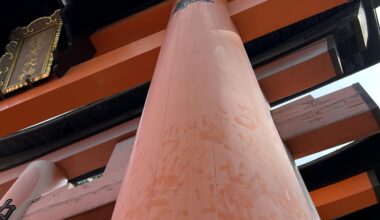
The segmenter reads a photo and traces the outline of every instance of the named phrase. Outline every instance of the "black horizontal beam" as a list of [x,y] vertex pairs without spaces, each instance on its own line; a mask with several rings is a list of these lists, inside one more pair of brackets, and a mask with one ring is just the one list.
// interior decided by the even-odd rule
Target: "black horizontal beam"
[[[335,183],[353,176],[373,169],[376,171],[380,164],[380,134],[376,134],[363,140],[355,142],[333,153],[300,167],[300,172],[309,191],[312,191],[319,188]],[[350,130],[355,128],[346,128]]]
[[75,142],[117,125],[124,122],[132,119],[141,115],[149,87],[149,83],[145,84],[124,92],[77,109],[48,121],[21,131],[0,139],[0,171],[8,169],[37,158]]

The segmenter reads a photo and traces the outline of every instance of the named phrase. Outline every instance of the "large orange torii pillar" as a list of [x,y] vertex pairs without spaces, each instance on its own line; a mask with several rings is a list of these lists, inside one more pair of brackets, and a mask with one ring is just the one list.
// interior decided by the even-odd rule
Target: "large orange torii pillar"
[[259,87],[239,34],[231,20],[224,0],[180,0],[175,6],[168,26],[166,40],[161,50],[138,132],[134,150],[117,201],[112,219],[144,220],[155,219],[175,220],[182,219],[206,220],[219,219],[231,220],[276,219],[312,219],[316,218],[303,192],[269,112],[269,107]]

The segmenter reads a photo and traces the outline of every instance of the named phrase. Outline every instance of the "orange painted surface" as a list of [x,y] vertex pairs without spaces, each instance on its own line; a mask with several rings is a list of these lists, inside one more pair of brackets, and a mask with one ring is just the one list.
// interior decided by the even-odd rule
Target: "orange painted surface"
[[377,203],[376,196],[369,178],[367,173],[363,173],[340,182],[327,186],[311,192],[311,196],[320,215],[323,220],[330,220],[354,212],[363,208],[368,207]]
[[108,26],[98,31],[90,37],[96,49],[97,51],[96,57],[100,55],[136,41],[166,29],[167,24],[169,20],[171,10],[174,0],[168,0],[164,2],[139,13],[133,15]]
[[308,60],[279,72],[271,76],[259,80],[259,83],[265,95],[269,102],[273,102],[305,90],[312,87],[320,84],[324,82],[337,76],[336,71],[334,68],[332,61],[328,52],[316,56],[312,59]]
[[[352,141],[361,139],[380,132],[380,125],[376,119],[375,115],[379,113],[379,109],[375,106],[371,106],[368,100],[364,99],[360,93],[365,93],[365,91],[358,91],[353,85],[345,88],[315,99],[310,96],[305,97],[276,109],[271,112],[280,135],[286,145],[294,158],[298,158],[315,153],[322,150]],[[356,128],[354,129],[346,129],[348,128]]]
[[[335,0],[331,1],[315,0],[312,2],[308,2],[301,0],[284,1],[278,0],[227,0],[230,13],[234,20],[239,30],[244,42],[247,42],[278,29],[312,16],[323,11],[347,2],[347,0]],[[114,23],[97,31],[91,38],[97,50],[97,55],[103,54],[142,38],[163,30],[167,27],[167,23],[169,19],[174,0],[168,0],[164,2],[146,10]],[[285,12],[290,10],[289,9],[297,12],[290,16]],[[273,9],[276,11],[284,10],[279,14],[274,16]],[[257,30],[256,22],[260,24],[261,29]],[[300,8],[306,10],[299,11]]]
[[115,147],[110,158],[105,171],[100,179],[97,179],[89,183],[72,188],[67,185],[48,194],[44,195],[37,201],[32,204],[25,215],[23,219],[36,219],[40,220],[49,219],[52,215],[56,219],[65,219],[69,218],[76,219],[110,219],[115,201],[119,191],[124,172],[125,172],[133,143],[135,137],[130,137],[125,140],[118,142]]
[[[109,163],[110,156],[114,149],[117,143],[123,140],[134,136],[140,119],[135,119],[114,127],[85,139],[70,145],[39,158],[39,159],[49,161],[58,164],[59,168],[65,173],[67,178],[71,179],[86,173],[105,166]],[[5,193],[26,168],[31,163],[27,163],[0,173],[0,196],[2,197]],[[117,167],[120,167],[119,163]]]
[[13,179],[8,181],[6,179],[4,182],[4,179],[1,183],[0,188],[0,197],[3,197],[13,184],[16,180],[16,178]]
[[0,126],[0,137],[4,136],[66,112],[120,92],[133,88],[150,80],[152,76],[160,48],[160,44],[165,35],[164,31],[125,46],[81,64],[70,69],[68,73],[61,79],[52,81],[7,99],[0,102],[0,121],[7,126]]
[[312,219],[312,214],[270,115],[268,106],[256,80],[241,40],[231,20],[224,0],[215,0],[215,3],[198,2],[192,3],[172,16],[154,75],[129,165],[116,203],[113,219],[174,219],[229,219],[249,220],[256,219]]
[[68,220],[104,220],[111,219],[113,210],[114,208],[115,202],[113,202],[111,203],[98,208],[88,211],[72,217],[65,219]]
[[115,145],[117,143],[116,139],[108,142],[101,144],[82,152],[76,154],[57,162],[57,165],[65,170],[69,178],[74,178],[91,171],[104,167],[107,163],[111,155]]
[[128,164],[132,150],[135,139],[135,137],[134,136],[117,143],[113,150],[111,157],[109,159],[104,172],[104,175],[107,175],[109,173],[115,172],[126,168]]
[[[336,146],[347,143],[351,141],[359,140],[374,134],[379,133],[380,129],[375,117],[372,112],[366,112],[361,114],[353,116],[337,122],[327,125],[320,129],[316,129],[312,131],[307,132],[299,136],[291,138],[283,141],[289,149],[295,159],[315,153]],[[348,128],[356,128],[354,129],[346,129]]]
[[[173,1],[168,1],[157,6],[122,20],[100,30],[91,37],[98,51],[98,57],[74,67],[62,78],[58,80],[53,80],[37,87],[0,102],[0,121],[8,125],[0,127],[0,137],[2,137],[55,116],[101,99],[111,95],[134,87],[151,79],[162,41],[165,35],[165,22],[170,14],[169,7]],[[241,36],[245,42],[258,37],[275,29],[307,17],[314,15],[322,10],[344,3],[344,0],[318,1],[307,2],[303,0],[293,0],[289,1],[277,0],[268,0],[262,3],[258,4],[261,0],[257,1],[251,0],[235,0],[229,3],[229,9],[233,19],[239,30]],[[272,16],[276,12],[282,10],[282,13]],[[298,13],[288,13],[294,9]],[[64,100],[59,103],[55,100]],[[21,117],[27,115],[29,117]]]
[[4,204],[6,200],[11,199],[13,200],[11,204],[16,206],[16,209],[11,216],[11,219],[21,219],[27,209],[32,202],[34,200],[38,198],[43,194],[51,191],[65,185],[67,183],[67,179],[62,171],[52,163],[47,161],[35,161],[29,165],[15,182],[5,195],[1,198],[0,204]]
[[104,176],[89,183],[72,188],[69,189],[67,185],[50,193],[41,196],[38,200],[31,204],[31,205],[23,217],[22,220],[38,220],[65,219],[83,214],[86,212],[94,210],[96,213],[97,209],[109,204],[115,202],[120,188],[123,172],[114,172],[109,175]]
[[235,0],[229,4],[229,9],[231,16],[241,35],[243,42],[247,42],[279,29],[287,26],[307,18],[332,8],[348,2],[348,0],[328,0],[330,1],[320,0],[307,1],[301,0]]

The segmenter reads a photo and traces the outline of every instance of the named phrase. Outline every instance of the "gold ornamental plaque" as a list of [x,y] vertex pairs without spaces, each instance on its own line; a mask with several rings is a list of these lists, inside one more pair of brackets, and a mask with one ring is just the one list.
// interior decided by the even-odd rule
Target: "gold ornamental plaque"
[[46,17],[42,17],[33,21],[26,27],[16,28],[12,33],[10,37],[10,43],[6,46],[4,55],[0,59],[0,89],[4,95],[5,94],[26,86],[29,84],[45,78],[49,76],[53,59],[53,52],[57,45],[62,25],[62,21],[60,17],[59,10],[57,10],[53,15]]

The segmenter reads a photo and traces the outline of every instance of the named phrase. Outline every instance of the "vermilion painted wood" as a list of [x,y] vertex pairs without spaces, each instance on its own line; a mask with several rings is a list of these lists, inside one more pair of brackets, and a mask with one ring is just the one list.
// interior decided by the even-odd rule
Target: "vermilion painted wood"
[[320,0],[307,1],[299,0],[235,0],[228,5],[231,16],[242,38],[243,42],[247,42],[284,27],[325,11],[332,8],[348,2],[348,0],[328,0],[330,1]]
[[53,216],[55,219],[64,219],[76,216],[86,212],[92,210],[105,206],[115,201],[121,185],[122,177],[124,172],[115,172],[107,176],[93,181],[84,185],[69,189],[65,187],[45,195],[31,205],[23,217],[23,220],[51,220]]
[[270,103],[298,93],[308,88],[310,88],[335,77],[341,73],[341,67],[334,64],[334,60],[337,60],[337,57],[333,57],[336,53],[331,53],[330,50],[327,39],[323,40],[291,53],[292,54],[285,55],[267,64],[255,68],[255,73],[265,96]]
[[1,182],[0,187],[0,197],[3,197],[5,194],[10,188],[16,180],[18,178],[14,178],[12,179],[7,181],[7,180]]
[[285,149],[277,132],[269,112],[269,107],[263,96],[253,72],[240,37],[231,20],[224,0],[215,0],[214,3],[200,2],[192,3],[172,16],[154,75],[129,165],[116,203],[113,219],[164,219],[168,220],[187,219],[234,219],[245,220],[272,218],[301,219],[313,219],[309,205],[302,191]]
[[[39,160],[32,163],[26,168],[0,201],[0,204],[4,205],[6,201],[10,199],[12,200],[11,205],[15,205],[15,210],[11,215],[10,219],[21,219],[25,212],[28,208],[32,201],[38,198],[42,195],[49,192],[54,190],[67,184],[67,179],[62,171],[56,166],[51,162]],[[3,210],[2,214],[5,214],[6,210]]]
[[133,149],[133,145],[135,141],[135,137],[131,137],[127,139],[116,144],[115,148],[114,148],[111,156],[108,161],[107,165],[104,172],[104,176],[110,173],[125,169],[126,168],[128,163]]
[[106,220],[111,219],[113,210],[115,205],[115,202],[111,202],[113,203],[110,203],[92,210],[85,212],[75,216],[67,218],[66,220]]
[[[293,156],[298,157],[316,152],[326,147],[321,145],[314,147],[306,148],[302,145],[296,142],[287,142],[290,139],[296,134],[301,134],[306,135],[309,142],[315,141],[320,144],[326,140],[314,135],[316,134],[331,133],[333,136],[328,140],[339,140],[334,144],[340,144],[355,139],[358,132],[368,132],[359,135],[362,137],[368,136],[373,130],[366,129],[365,125],[374,126],[377,130],[376,121],[370,113],[370,109],[361,96],[357,96],[357,91],[351,88],[348,93],[344,92],[340,92],[341,95],[335,95],[334,99],[327,102],[323,101],[326,97],[319,100],[316,100],[311,97],[307,97],[283,107],[274,111],[274,119],[280,131],[280,133],[293,152]],[[100,134],[74,144],[44,157],[40,158],[58,163],[60,167],[64,169],[70,179],[95,169],[105,166],[115,143],[131,135],[137,129],[138,119],[114,128]],[[4,172],[0,173],[0,188],[2,193],[0,195],[4,195],[9,188],[27,165],[23,165]],[[304,124],[308,121],[302,120],[293,120],[294,117],[302,118],[308,112],[317,111],[324,112],[322,117],[328,117],[328,119],[320,119],[320,121],[314,121],[314,127],[311,123],[307,128]],[[339,107],[333,111],[326,111],[324,106],[332,104]],[[348,133],[352,136],[348,136],[337,135],[337,128],[343,129],[344,133]],[[361,129],[347,129],[347,125],[344,121],[354,124],[348,126]],[[370,116],[367,121],[362,112],[367,112]],[[92,163],[82,163],[82,161],[92,161]],[[344,119],[334,116],[335,114],[343,117]],[[353,118],[351,117],[356,114],[360,116]],[[333,93],[327,96],[333,98]],[[327,114],[335,113],[329,117]],[[315,146],[310,144],[308,142],[307,146]],[[353,104],[356,108],[350,108]],[[342,105],[339,103],[347,103]]]
[[[238,29],[244,42],[247,42],[276,30],[340,5],[349,2],[346,0],[333,0],[327,1],[319,0],[315,0],[311,2],[306,2],[302,0],[293,0],[289,1],[275,0],[234,0],[229,2],[228,6],[230,14]],[[98,51],[97,54],[102,54],[113,50],[117,48],[162,30],[166,29],[173,4],[176,0],[169,0],[137,14],[133,15],[99,30],[91,38],[91,39]],[[290,15],[288,13],[291,11],[295,12]],[[261,28],[256,28],[258,26]]]
[[304,156],[335,146],[366,137],[379,132],[380,129],[376,114],[380,115],[378,107],[369,102],[369,100],[364,99],[361,93],[365,93],[365,90],[359,91],[352,86],[346,88],[316,99],[309,96],[279,108],[271,111],[278,130],[282,139],[292,154],[295,159]]
[[54,80],[42,85],[7,99],[0,102],[0,122],[8,126],[0,126],[0,137],[4,136],[11,133],[74,109],[101,99],[137,86],[146,82],[151,79],[160,48],[160,44],[166,33],[163,31],[119,48],[113,51],[71,68],[65,76],[58,80]]
[[[80,141],[42,157],[38,159],[54,162],[64,171],[68,179],[72,179],[73,178],[102,167],[106,166],[116,144],[121,141],[130,137],[134,136],[138,126],[139,118],[138,118],[114,127],[105,131]],[[0,196],[3,196],[4,194],[23,171],[30,163],[29,163],[11,169],[6,171],[0,172],[0,188],[2,193]]]
[[[95,46],[99,52],[97,57],[73,68],[61,79],[51,81],[45,84],[0,102],[0,120],[8,126],[0,126],[0,137],[2,137],[55,116],[141,84],[151,79],[159,51],[165,31],[165,22],[170,14],[169,7],[173,1],[169,1],[162,4],[127,18],[101,30],[92,37]],[[244,42],[257,38],[263,34],[267,33],[346,2],[346,0],[316,0],[312,1],[296,0],[287,1],[277,0],[258,1],[254,0],[236,0],[229,3],[230,14],[237,26]],[[20,117],[20,115],[28,115],[28,117]],[[65,100],[59,103],[55,100]],[[297,13],[289,13],[293,10]]]
[[110,158],[105,171],[100,179],[95,180],[92,182],[73,188],[64,187],[48,194],[44,195],[37,201],[36,201],[31,205],[23,219],[40,219],[38,220],[49,219],[52,215],[56,219],[65,219],[69,218],[76,219],[85,219],[90,216],[94,219],[101,219],[108,216],[111,217],[113,208],[113,204],[116,200],[117,196],[123,176],[127,167],[128,160],[134,143],[134,137],[129,138],[117,143]]
[[328,220],[337,218],[370,206],[378,203],[374,189],[369,177],[367,173],[363,173],[331,185],[321,188],[310,193],[313,200],[322,220]]
[[128,44],[132,43],[141,39],[162,31],[165,30],[170,16],[171,10],[174,0],[166,0],[166,1],[141,12],[128,17],[103,28],[99,30],[91,36],[91,40],[95,46],[97,51],[96,56],[98,56]]

